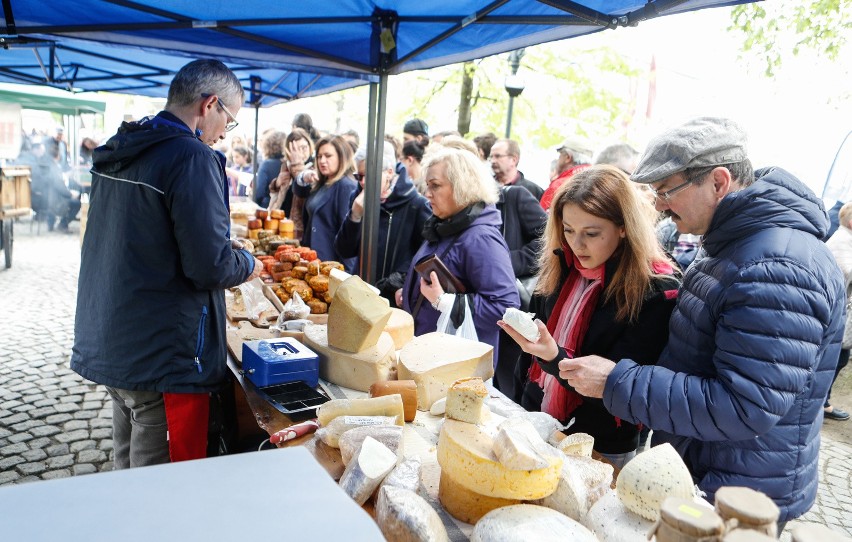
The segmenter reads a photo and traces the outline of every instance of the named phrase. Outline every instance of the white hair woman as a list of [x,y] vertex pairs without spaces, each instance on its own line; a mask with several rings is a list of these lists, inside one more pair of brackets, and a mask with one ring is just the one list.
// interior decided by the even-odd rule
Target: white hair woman
[[[435,254],[464,286],[465,294],[448,294],[434,273],[427,277],[421,277],[411,266],[404,285],[397,298],[405,309],[414,316],[416,336],[435,331],[440,313],[451,310],[467,296],[479,340],[494,346],[496,359],[499,331],[496,323],[508,307],[519,307],[519,302],[509,252],[500,230],[501,220],[495,203],[498,199],[498,190],[487,169],[471,152],[450,148],[445,148],[428,154],[424,161],[426,188],[425,195],[432,207],[432,216],[427,220],[423,230],[424,242],[412,260],[416,263],[425,256]],[[456,328],[462,322],[454,321]]]

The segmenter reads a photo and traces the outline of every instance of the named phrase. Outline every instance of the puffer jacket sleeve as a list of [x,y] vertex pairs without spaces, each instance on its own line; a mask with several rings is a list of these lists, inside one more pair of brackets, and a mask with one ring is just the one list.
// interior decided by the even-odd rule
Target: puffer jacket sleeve
[[224,202],[224,169],[213,152],[192,153],[185,159],[174,161],[176,171],[171,188],[166,194],[167,202],[180,255],[180,262],[184,275],[199,289],[222,289],[238,285],[245,281],[252,271],[253,261],[245,257],[245,252],[231,248],[228,232],[230,217]]
[[[831,301],[812,273],[795,263],[787,261],[765,260],[742,269],[730,283],[721,285],[719,302],[708,304],[716,322],[713,367],[703,371],[677,372],[658,366],[640,366],[627,358],[619,361],[607,380],[604,392],[604,404],[612,414],[635,423],[643,423],[656,430],[704,441],[745,440],[766,433],[783,417],[812,377],[825,330],[829,323]],[[681,307],[700,302],[696,294],[703,282],[695,280],[692,291],[683,289],[674,316],[669,347],[677,334],[701,334],[702,330],[684,318],[677,322]],[[676,359],[677,353],[670,353],[677,366],[690,367],[690,360]]]

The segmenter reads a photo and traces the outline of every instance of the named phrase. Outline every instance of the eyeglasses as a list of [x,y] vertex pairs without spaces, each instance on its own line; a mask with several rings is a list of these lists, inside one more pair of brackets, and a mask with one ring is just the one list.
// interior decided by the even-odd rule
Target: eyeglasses
[[[217,103],[226,114],[230,120],[226,123],[225,127],[225,131],[229,132],[236,128],[239,124],[235,117],[224,105],[219,97],[217,95]],[[202,94],[202,98],[207,98],[211,96],[210,94]]]
[[356,172],[352,174],[352,175],[355,180],[359,182],[364,178],[364,174],[363,174]]
[[715,167],[702,170],[695,175],[688,179],[683,183],[671,189],[661,192],[654,189],[649,186],[649,190],[655,197],[665,201],[665,202],[669,202],[673,196],[685,189],[689,186],[700,180],[711,172]]
[[490,153],[489,159],[501,159],[503,158],[512,156],[513,155],[492,153],[491,155]]

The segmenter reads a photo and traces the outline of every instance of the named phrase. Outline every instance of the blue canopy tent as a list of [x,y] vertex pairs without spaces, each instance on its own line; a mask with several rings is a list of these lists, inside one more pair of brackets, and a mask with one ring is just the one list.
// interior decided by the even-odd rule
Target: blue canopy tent
[[177,0],[78,0],[62,3],[51,0],[2,0],[6,40],[74,38],[88,40],[93,51],[98,43],[142,47],[171,54],[214,57],[228,63],[258,62],[270,67],[301,66],[308,70],[343,77],[372,75],[369,103],[368,152],[365,216],[363,221],[362,268],[365,280],[372,281],[375,275],[378,228],[380,162],[377,151],[384,136],[387,83],[388,75],[478,58],[537,44],[640,23],[647,19],[716,6],[740,4],[751,0],[427,0],[313,0],[309,2],[270,2],[266,0],[244,0],[240,2]]

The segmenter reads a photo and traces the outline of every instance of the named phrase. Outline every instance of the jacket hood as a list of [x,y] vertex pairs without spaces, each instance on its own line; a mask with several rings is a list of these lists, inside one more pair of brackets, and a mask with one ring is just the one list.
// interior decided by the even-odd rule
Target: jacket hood
[[418,197],[419,193],[408,176],[407,171],[403,168],[397,169],[398,177],[393,190],[386,200],[382,205],[384,209],[390,212],[409,203],[413,199]]
[[102,173],[116,172],[125,168],[152,147],[168,140],[181,137],[196,138],[190,128],[172,114],[164,111],[153,117],[147,117],[139,121],[129,122],[123,122],[115,135],[104,144],[93,151],[93,168]]
[[479,216],[473,221],[472,226],[482,225],[487,226],[494,226],[499,230],[502,224],[502,220],[501,215],[495,204],[487,204]]
[[750,235],[757,231],[773,228],[792,228],[812,235],[821,241],[829,230],[829,220],[823,203],[810,189],[788,172],[780,168],[761,168],[755,172],[755,182],[745,189],[729,194],[719,203],[707,233],[704,238],[703,246],[710,254],[715,253],[725,244]]

